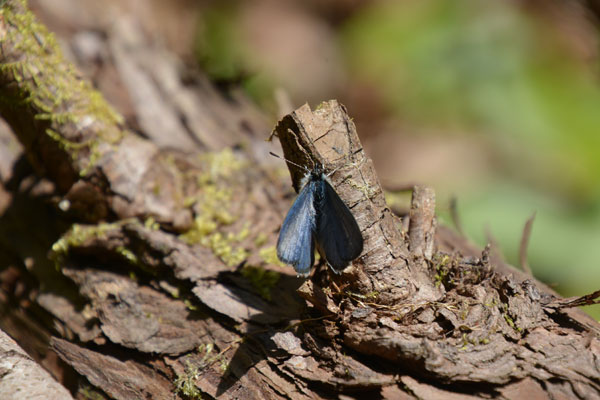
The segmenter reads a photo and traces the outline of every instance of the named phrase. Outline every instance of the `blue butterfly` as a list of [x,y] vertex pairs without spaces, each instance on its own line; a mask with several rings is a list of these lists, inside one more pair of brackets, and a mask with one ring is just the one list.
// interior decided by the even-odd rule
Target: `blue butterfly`
[[317,167],[307,173],[301,183],[302,189],[288,213],[282,225],[277,245],[277,255],[282,262],[292,265],[299,276],[307,277],[314,262],[314,249],[316,244],[332,270],[338,274],[353,260],[359,256],[363,249],[363,238],[357,222],[349,209],[334,190],[321,168]]

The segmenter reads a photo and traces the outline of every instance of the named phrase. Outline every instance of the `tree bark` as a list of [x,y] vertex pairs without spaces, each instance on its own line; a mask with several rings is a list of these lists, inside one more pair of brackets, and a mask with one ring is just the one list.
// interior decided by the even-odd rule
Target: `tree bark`
[[[547,287],[469,244],[465,239],[435,222],[435,196],[431,188],[415,187],[407,225],[388,209],[371,160],[366,156],[347,110],[335,100],[323,103],[316,111],[305,105],[282,118],[273,129],[287,159],[308,168],[324,165],[336,190],[355,215],[365,241],[363,252],[340,276],[321,266],[305,282],[276,260],[274,247],[279,227],[292,198],[288,183],[267,160],[269,127],[264,117],[239,95],[222,96],[200,73],[188,87],[177,78],[178,65],[165,50],[148,44],[131,26],[116,22],[104,45],[131,101],[145,138],[128,131],[122,119],[62,55],[51,36],[27,9],[23,0],[0,1],[0,113],[21,143],[29,163],[19,158],[20,147],[2,160],[1,252],[10,263],[2,271],[2,328],[81,397],[84,389],[115,399],[158,398],[328,398],[340,395],[391,398],[593,398],[600,397],[599,324],[572,306],[595,301],[595,295],[584,299],[561,299]],[[293,187],[298,191],[303,170],[290,166]],[[30,163],[41,178],[33,178]],[[54,353],[69,367],[52,359]]]

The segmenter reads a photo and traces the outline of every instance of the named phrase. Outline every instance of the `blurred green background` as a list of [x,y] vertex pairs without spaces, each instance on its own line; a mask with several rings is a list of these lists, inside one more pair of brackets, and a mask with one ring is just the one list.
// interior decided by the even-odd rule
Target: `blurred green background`
[[[307,101],[314,107],[321,101],[336,97],[347,106],[366,148],[375,163],[384,185],[393,186],[422,182],[436,188],[440,218],[448,223],[449,198],[457,196],[459,214],[468,237],[482,246],[487,243],[486,229],[493,235],[508,262],[518,266],[518,253],[524,222],[537,211],[529,246],[529,262],[535,276],[567,296],[584,295],[600,288],[600,100],[598,60],[598,26],[594,12],[575,2],[453,0],[292,2],[265,1],[208,3],[200,14],[194,52],[204,69],[218,82],[241,82],[253,98],[276,118],[287,110],[285,101],[273,94],[282,89],[294,108]],[[600,306],[592,306],[585,310],[600,319]]]

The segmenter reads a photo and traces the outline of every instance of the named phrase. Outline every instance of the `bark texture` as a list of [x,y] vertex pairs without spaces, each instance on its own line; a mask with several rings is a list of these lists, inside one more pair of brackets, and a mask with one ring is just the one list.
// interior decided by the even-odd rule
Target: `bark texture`
[[39,365],[5,333],[0,330],[0,398],[5,399],[17,399],[25,397],[34,400],[67,400],[72,399],[71,394],[66,389],[50,376],[50,374]]
[[[198,73],[185,86],[178,76],[178,65],[165,50],[149,44],[132,26],[117,21],[104,39],[105,63],[110,63],[133,105],[135,119],[145,138],[126,130],[122,119],[62,55],[48,33],[19,0],[0,1],[0,113],[22,145],[5,145],[0,159],[1,185],[0,250],[9,263],[1,272],[2,328],[82,398],[85,389],[113,399],[164,398],[329,398],[337,396],[377,396],[381,398],[600,398],[599,324],[572,306],[582,301],[560,299],[545,286],[478,249],[447,228],[435,226],[435,193],[429,188],[415,187],[407,224],[388,209],[371,160],[364,153],[354,125],[343,105],[332,99],[313,111],[307,104],[283,117],[273,129],[287,159],[310,168],[317,163],[332,171],[331,182],[356,217],[365,241],[363,253],[339,276],[319,267],[307,281],[296,278],[291,267],[278,265],[274,246],[280,223],[293,198],[288,177],[277,173],[267,154],[274,145],[263,142],[272,129],[259,112],[235,92],[225,98]],[[297,192],[303,170],[290,166],[292,184]],[[1,126],[2,143],[15,143],[7,126]]]

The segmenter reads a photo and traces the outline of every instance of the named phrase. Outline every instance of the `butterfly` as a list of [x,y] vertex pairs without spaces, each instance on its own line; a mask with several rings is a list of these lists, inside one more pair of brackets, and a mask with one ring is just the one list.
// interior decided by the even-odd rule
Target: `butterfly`
[[363,249],[363,238],[359,227],[352,213],[330,184],[328,177],[319,166],[312,170],[308,170],[301,182],[301,190],[286,216],[281,228],[277,244],[277,255],[282,262],[292,265],[299,276],[307,277],[314,262],[314,250],[316,245],[332,270],[338,274],[353,260],[359,256]]

